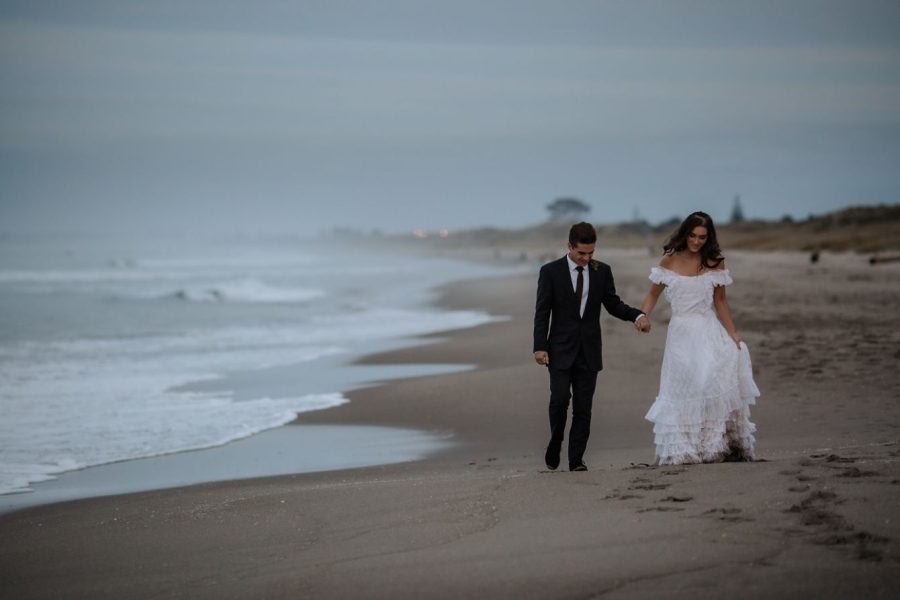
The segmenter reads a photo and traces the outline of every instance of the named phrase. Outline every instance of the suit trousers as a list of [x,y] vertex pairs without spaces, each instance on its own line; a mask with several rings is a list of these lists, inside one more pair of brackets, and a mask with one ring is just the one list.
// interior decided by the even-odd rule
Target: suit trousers
[[592,403],[598,372],[589,368],[582,352],[580,350],[570,369],[554,369],[551,362],[550,371],[550,392],[549,415],[551,434],[550,444],[560,449],[564,437],[569,403],[572,399],[572,421],[569,433],[568,458],[570,467],[581,463],[590,433]]

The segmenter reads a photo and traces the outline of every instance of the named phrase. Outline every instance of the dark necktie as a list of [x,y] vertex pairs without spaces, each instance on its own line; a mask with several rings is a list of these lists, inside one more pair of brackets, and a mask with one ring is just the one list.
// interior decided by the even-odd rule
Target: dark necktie
[[580,315],[581,311],[581,307],[583,291],[584,280],[583,275],[583,267],[577,265],[576,269],[578,272],[575,292],[579,315]]

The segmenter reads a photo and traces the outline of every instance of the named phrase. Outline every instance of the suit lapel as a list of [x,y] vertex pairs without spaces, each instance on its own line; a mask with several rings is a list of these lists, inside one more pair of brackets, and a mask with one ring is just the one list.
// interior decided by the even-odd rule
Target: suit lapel
[[600,275],[601,271],[599,269],[594,270],[592,261],[587,268],[590,272],[590,277],[588,286],[589,290],[588,300],[588,304],[585,309],[585,313],[586,315],[590,307],[597,306],[600,301],[602,288],[601,286]]

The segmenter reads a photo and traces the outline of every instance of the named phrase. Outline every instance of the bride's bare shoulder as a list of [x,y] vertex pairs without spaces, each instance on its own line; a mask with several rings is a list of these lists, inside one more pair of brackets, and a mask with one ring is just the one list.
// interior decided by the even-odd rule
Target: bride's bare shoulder
[[659,262],[659,266],[671,270],[674,265],[676,261],[674,254],[666,254],[661,258]]

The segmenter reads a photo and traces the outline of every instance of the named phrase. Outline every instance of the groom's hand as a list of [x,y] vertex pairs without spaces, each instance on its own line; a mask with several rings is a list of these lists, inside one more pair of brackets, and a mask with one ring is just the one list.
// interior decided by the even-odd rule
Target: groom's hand
[[538,351],[534,353],[535,362],[539,365],[545,366],[549,365],[549,354],[545,351]]
[[643,315],[635,321],[634,325],[636,330],[640,332],[647,333],[651,330],[651,324],[649,318]]

